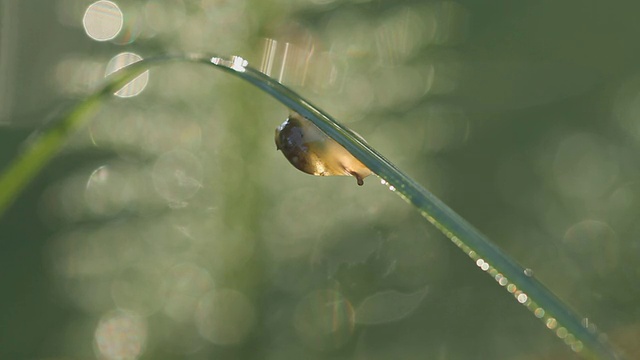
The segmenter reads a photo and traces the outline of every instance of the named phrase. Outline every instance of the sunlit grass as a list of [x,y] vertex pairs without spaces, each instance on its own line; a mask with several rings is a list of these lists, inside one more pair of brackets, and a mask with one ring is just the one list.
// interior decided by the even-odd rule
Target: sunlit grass
[[144,60],[129,66],[109,77],[102,88],[72,108],[66,115],[33,135],[27,142],[22,152],[0,176],[0,215],[2,215],[25,187],[66,143],[67,139],[89,119],[92,112],[116,91],[145,71],[152,65],[172,61],[185,61],[199,63],[215,67],[247,81],[269,94],[285,105],[309,119],[317,126],[344,147],[382,179],[383,183],[412,205],[430,222],[470,257],[481,270],[487,272],[519,302],[525,306],[565,343],[578,353],[593,357],[618,358],[617,354],[595,328],[586,323],[535,278],[530,270],[523,268],[466,221],[433,195],[397,168],[350,130],[282,84],[247,65],[243,59],[237,57],[226,59],[204,55],[166,56]]

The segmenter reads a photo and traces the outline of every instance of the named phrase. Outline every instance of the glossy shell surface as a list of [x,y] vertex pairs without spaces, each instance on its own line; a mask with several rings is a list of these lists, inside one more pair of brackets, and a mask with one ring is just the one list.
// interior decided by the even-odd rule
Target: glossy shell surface
[[353,176],[357,179],[358,185],[363,185],[363,179],[372,172],[343,147],[332,139],[310,121],[296,113],[291,113],[287,120],[276,129],[275,140],[277,149],[281,151],[293,166],[306,173],[319,176],[327,176],[340,175]]

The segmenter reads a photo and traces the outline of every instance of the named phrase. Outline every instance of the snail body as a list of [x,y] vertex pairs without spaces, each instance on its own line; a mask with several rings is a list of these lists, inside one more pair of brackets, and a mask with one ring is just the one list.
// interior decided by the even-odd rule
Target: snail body
[[291,164],[298,169],[308,174],[319,176],[354,176],[357,180],[358,185],[363,185],[363,179],[371,174],[370,170],[341,145],[327,135],[310,121],[297,113],[291,112],[287,120],[276,129],[275,136],[276,148],[281,151]]

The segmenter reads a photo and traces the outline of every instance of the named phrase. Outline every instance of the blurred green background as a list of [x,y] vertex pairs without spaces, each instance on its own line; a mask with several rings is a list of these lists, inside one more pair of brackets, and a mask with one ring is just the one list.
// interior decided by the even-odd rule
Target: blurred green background
[[[312,177],[295,170],[274,147],[273,132],[289,112],[268,96],[230,76],[194,65],[174,64],[155,68],[109,100],[22,195],[0,221],[0,358],[201,359],[570,359],[578,356],[408,205],[370,176],[360,188],[351,177]],[[640,214],[640,90],[639,3],[635,1],[550,0],[526,1],[240,0],[152,0],[146,1],[0,0],[0,169],[9,165],[32,130],[59,115],[68,104],[89,94],[106,74],[137,59],[165,53],[198,52],[243,56],[254,66],[291,87],[366,138],[369,143],[495,241],[577,311],[599,326],[629,359],[640,357],[640,250],[638,218]]]

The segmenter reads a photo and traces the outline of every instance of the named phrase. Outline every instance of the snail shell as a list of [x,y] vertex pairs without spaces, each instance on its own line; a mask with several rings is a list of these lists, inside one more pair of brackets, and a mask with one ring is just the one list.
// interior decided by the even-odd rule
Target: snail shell
[[297,113],[291,112],[287,120],[276,129],[275,136],[276,148],[281,151],[291,164],[298,169],[306,173],[319,176],[354,176],[357,180],[358,185],[363,185],[363,179],[371,174],[370,170],[342,146],[327,135],[310,121]]

